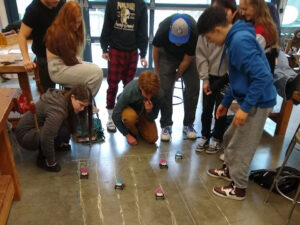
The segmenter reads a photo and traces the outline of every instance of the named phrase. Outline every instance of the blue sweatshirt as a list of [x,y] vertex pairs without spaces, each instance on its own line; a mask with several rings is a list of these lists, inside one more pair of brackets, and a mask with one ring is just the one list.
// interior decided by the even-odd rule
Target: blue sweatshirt
[[273,107],[276,103],[276,97],[277,93],[275,88],[272,74],[271,74],[269,65],[263,50],[257,41],[255,31],[252,24],[241,21],[237,21],[231,28],[226,36],[225,45],[227,51],[230,86],[225,95],[221,104],[228,108],[233,100],[236,99],[240,105],[240,106],[243,111],[248,113],[252,107],[257,107],[266,108]]

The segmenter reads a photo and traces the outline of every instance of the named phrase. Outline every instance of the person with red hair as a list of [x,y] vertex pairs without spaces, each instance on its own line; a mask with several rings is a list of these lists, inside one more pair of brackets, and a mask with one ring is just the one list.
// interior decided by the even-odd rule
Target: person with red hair
[[78,56],[83,49],[84,39],[84,30],[82,18],[81,9],[78,3],[73,1],[70,1],[65,4],[52,24],[48,29],[45,38],[46,46],[47,50],[48,68],[51,80],[56,83],[71,87],[78,84],[86,84],[91,89],[93,97],[97,94],[101,85],[103,74],[101,68],[94,64],[90,63],[83,63],[82,61]]

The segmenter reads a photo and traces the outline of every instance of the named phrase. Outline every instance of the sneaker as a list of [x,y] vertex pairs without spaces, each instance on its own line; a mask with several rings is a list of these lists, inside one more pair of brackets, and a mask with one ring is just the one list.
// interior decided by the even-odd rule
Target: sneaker
[[209,144],[209,139],[207,139],[207,138],[203,136],[200,140],[200,141],[197,146],[195,150],[195,151],[200,152],[201,152],[208,148]]
[[238,200],[244,200],[246,195],[246,189],[238,188],[235,186],[234,182],[231,182],[230,184],[226,186],[216,187],[213,188],[213,193],[218,196],[231,199]]
[[46,161],[46,160],[43,156],[39,155],[38,155],[36,163],[38,165],[36,166],[50,172],[59,172],[61,169],[60,165],[57,162],[53,165],[49,166]]
[[208,175],[212,176],[213,177],[220,178],[224,179],[228,181],[232,181],[232,179],[231,179],[229,174],[229,170],[225,164],[222,165],[224,166],[220,169],[210,169],[207,171]]
[[216,139],[215,138],[213,142],[211,145],[210,144],[208,149],[206,149],[206,153],[210,154],[214,154],[223,149],[222,143],[218,140]]
[[162,127],[161,137],[161,141],[169,141],[171,136],[172,130],[171,131],[171,126],[167,126],[163,128]]
[[219,159],[222,161],[224,161],[224,153],[222,153],[221,155],[220,153]]
[[106,125],[107,127],[107,131],[110,132],[116,132],[116,127],[113,121],[111,119],[109,120],[108,121]]
[[193,125],[188,125],[190,126],[184,126],[184,127],[183,131],[188,139],[196,139],[197,137],[197,133],[194,128]]

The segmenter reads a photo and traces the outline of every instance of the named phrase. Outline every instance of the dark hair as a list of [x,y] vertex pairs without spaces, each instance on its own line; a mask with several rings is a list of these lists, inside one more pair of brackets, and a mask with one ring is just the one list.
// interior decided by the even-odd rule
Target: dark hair
[[220,6],[221,7],[230,9],[232,12],[233,13],[237,10],[236,1],[234,0],[212,0],[211,3],[212,6],[215,2],[217,5],[218,6]]
[[224,26],[224,27],[228,25],[226,14],[223,8],[218,6],[214,6],[216,7],[208,7],[202,14],[199,18],[197,24],[198,33],[199,35],[203,35],[209,32],[213,31],[216,26]]
[[90,89],[87,85],[83,84],[79,84],[77,85],[72,87],[70,91],[66,91],[65,94],[65,98],[67,99],[68,107],[68,117],[67,122],[72,134],[75,134],[77,130],[78,119],[75,114],[71,99],[72,94],[76,98],[74,99],[84,102],[89,102],[89,105],[83,111],[79,113],[79,117],[83,120],[88,116],[89,130],[89,137],[91,141],[93,130],[93,122],[92,115],[93,117],[92,108],[92,101],[93,99],[92,94]]

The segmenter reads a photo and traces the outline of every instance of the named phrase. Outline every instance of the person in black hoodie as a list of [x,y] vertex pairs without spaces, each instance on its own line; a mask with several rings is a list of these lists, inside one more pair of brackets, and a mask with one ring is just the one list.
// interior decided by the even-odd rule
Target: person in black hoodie
[[143,67],[147,67],[147,61],[145,58],[147,52],[148,38],[147,32],[148,28],[148,17],[146,3],[142,0],[108,0],[107,3],[103,27],[100,39],[101,47],[103,51],[102,57],[108,61],[108,72],[107,79],[109,87],[108,86],[106,101],[106,106],[109,116],[107,126],[107,130],[114,133],[116,129],[111,117],[115,105],[115,101],[118,89],[118,83],[122,80],[124,86],[132,80],[136,73],[138,58],[138,49],[141,59],[141,63]]

